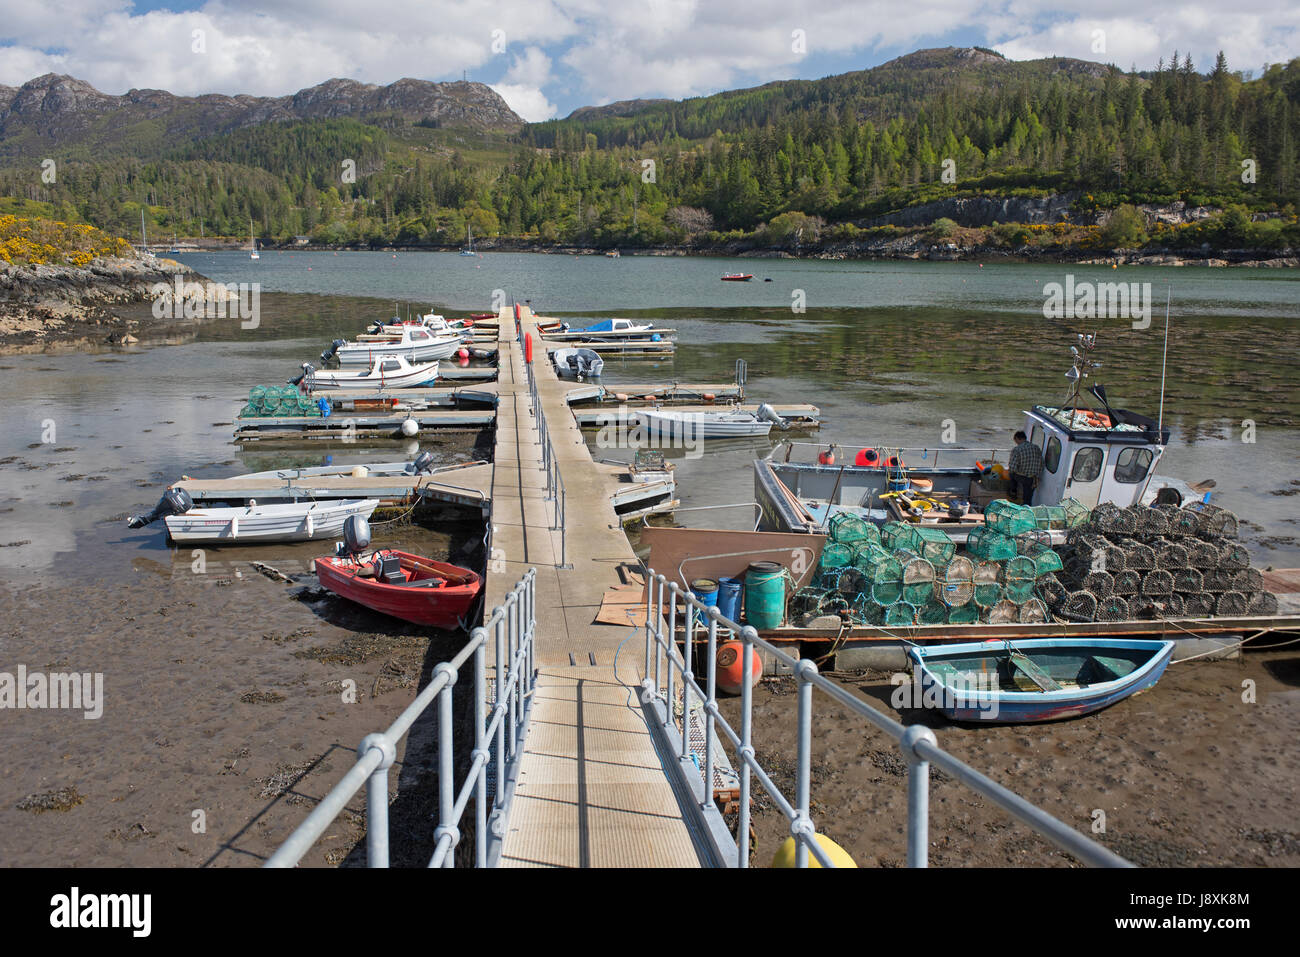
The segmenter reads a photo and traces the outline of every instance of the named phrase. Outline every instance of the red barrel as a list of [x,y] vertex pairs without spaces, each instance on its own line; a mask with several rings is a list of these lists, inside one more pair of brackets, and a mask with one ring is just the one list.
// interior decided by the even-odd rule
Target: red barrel
[[[721,645],[716,652],[716,683],[718,688],[727,693],[737,695],[741,693],[743,680],[743,643],[739,641],[729,641]],[[757,683],[762,674],[762,665],[756,649],[752,655],[752,666],[750,680],[751,688]]]
[[524,340],[524,350],[526,363],[531,364],[533,360],[533,350],[531,333],[526,333]]

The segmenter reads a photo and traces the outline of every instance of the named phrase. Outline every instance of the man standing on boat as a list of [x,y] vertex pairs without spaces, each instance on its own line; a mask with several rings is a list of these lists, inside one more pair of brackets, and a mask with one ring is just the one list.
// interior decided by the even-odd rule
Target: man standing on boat
[[1022,431],[1017,431],[1014,435],[1015,447],[1011,452],[1009,457],[1010,489],[1019,499],[1021,504],[1028,505],[1032,504],[1033,491],[1043,470],[1043,460],[1042,451],[1035,445],[1028,442],[1026,434]]

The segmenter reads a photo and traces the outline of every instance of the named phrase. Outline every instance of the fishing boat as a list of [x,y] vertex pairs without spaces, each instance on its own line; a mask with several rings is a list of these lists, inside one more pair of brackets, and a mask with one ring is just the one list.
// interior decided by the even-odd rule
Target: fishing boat
[[472,235],[472,229],[467,223],[467,246],[461,249],[460,252],[460,256],[474,257],[478,255],[473,248]]
[[954,721],[1005,723],[1029,723],[1076,717],[1097,711],[1153,686],[1167,668],[1175,643],[1169,640],[1129,640],[1074,638],[1043,638],[1009,642],[1001,640],[909,648],[909,656],[919,682],[922,702],[937,707]]
[[245,505],[233,506],[193,507],[164,517],[169,537],[177,543],[214,544],[284,543],[334,537],[340,534],[347,519],[355,514],[368,518],[378,504],[376,498],[326,501],[309,501],[264,505],[251,500]]
[[581,380],[585,378],[597,378],[603,373],[604,360],[595,350],[580,348],[557,349],[551,355],[559,376]]
[[309,363],[303,363],[303,374],[289,384],[298,384],[305,380],[309,391],[320,389],[348,389],[374,391],[417,387],[434,383],[439,369],[437,361],[412,364],[403,355],[377,355],[372,363],[367,367],[359,369],[317,370]]
[[652,437],[677,441],[692,442],[702,439],[753,437],[767,436],[774,424],[787,428],[786,422],[765,403],[757,412],[738,409],[698,412],[686,412],[660,408],[639,411],[633,414],[632,421]]
[[721,277],[721,281],[736,282],[740,282],[749,281],[753,278],[753,274],[743,273],[726,273]]
[[369,525],[365,518],[347,522],[335,555],[316,559],[315,572],[321,585],[333,593],[378,612],[409,622],[450,630],[464,627],[482,587],[482,578],[471,570],[394,549],[383,549],[365,553],[370,543]]
[[464,337],[471,335],[472,319],[448,320],[440,314],[430,313],[415,319],[403,320],[396,316],[387,322],[375,322],[367,329],[370,334],[400,334],[404,326],[418,326],[439,335],[457,335]]
[[655,329],[652,323],[647,323],[626,319],[611,319],[599,322],[584,328],[572,328],[568,323],[562,322],[538,326],[540,332],[548,339],[560,341],[619,341],[638,340],[659,341],[674,330]]
[[354,343],[338,338],[320,356],[322,363],[336,357],[341,366],[370,366],[379,355],[400,356],[413,363],[449,358],[461,348],[462,338],[457,334],[438,335],[420,326],[403,324],[400,331],[359,335]]

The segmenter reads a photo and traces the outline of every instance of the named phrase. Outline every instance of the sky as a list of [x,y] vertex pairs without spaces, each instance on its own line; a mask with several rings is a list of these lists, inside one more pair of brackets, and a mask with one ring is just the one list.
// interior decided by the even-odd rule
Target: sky
[[134,88],[164,89],[184,96],[211,93],[281,96],[337,76],[383,85],[405,77],[441,81],[467,78],[489,84],[524,120],[535,121],[566,115],[577,107],[635,98],[683,98],[792,78],[814,78],[868,68],[919,48],[980,45],[1016,60],[1065,55],[1146,70],[1179,50],[1204,73],[1222,49],[1232,70],[1253,71],[1300,56],[1300,4],[1292,0],[1201,0],[1145,7],[1130,0],[1058,0],[1050,5],[1017,1],[931,0],[837,2],[826,0],[391,0],[370,4],[347,0],[209,0],[205,2],[108,0],[0,0],[0,84],[16,86],[48,72],[73,75],[112,95]]

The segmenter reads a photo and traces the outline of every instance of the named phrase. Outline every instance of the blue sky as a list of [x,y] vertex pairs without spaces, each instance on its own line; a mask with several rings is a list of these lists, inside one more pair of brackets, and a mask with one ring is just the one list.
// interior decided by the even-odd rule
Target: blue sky
[[682,98],[795,77],[812,78],[873,66],[917,48],[984,45],[1017,60],[1060,54],[1149,70],[1175,50],[1189,53],[1203,70],[1223,48],[1233,69],[1253,70],[1300,55],[1300,5],[1272,0],[1238,0],[1230,6],[1199,0],[1145,10],[1129,0],[1062,0],[1049,6],[1020,0],[930,0],[837,2],[833,0],[495,0],[390,0],[371,6],[351,0],[216,0],[181,2],[114,0],[60,0],[57,18],[32,0],[0,0],[0,83],[13,86],[46,72],[71,74],[115,95],[134,87],[160,88],[187,95],[209,92],[283,95],[339,75],[382,85],[406,76],[434,80],[469,78],[490,84],[527,120],[566,115],[576,107],[638,97]]

